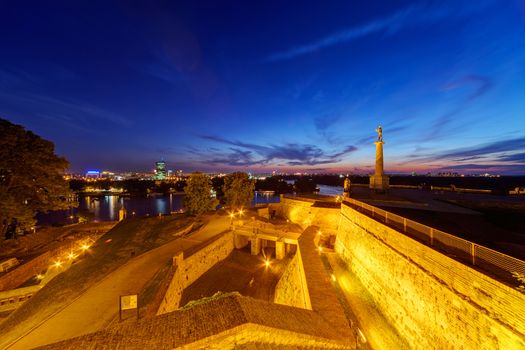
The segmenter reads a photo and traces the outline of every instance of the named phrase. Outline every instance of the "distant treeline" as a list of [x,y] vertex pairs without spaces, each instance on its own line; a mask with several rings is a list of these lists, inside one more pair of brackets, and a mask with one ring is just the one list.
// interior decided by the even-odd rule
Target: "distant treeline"
[[164,181],[160,182],[152,180],[145,180],[131,179],[118,181],[110,180],[89,181],[73,179],[68,182],[72,191],[79,192],[84,192],[94,190],[103,190],[108,191],[112,189],[121,189],[125,192],[138,195],[145,194],[152,192],[160,193],[179,192],[183,191],[185,185],[185,181]]
[[[477,177],[479,176],[453,177],[410,176],[395,175],[390,177],[390,184],[395,185],[421,186],[423,188],[430,189],[430,186],[447,187],[453,185],[458,188],[479,189],[490,190],[496,194],[508,194],[508,190],[512,190],[518,187],[525,187],[525,176]],[[310,176],[285,176],[284,179],[289,180],[293,180],[306,177],[310,179],[318,185],[343,186],[345,178],[338,175],[312,175]],[[349,178],[352,184],[369,184],[369,177],[360,175],[350,175]]]
[[[419,186],[429,190],[431,186],[446,187],[454,186],[458,188],[479,189],[490,190],[496,194],[508,194],[509,190],[525,186],[525,176],[477,177],[472,176],[464,177],[441,177],[419,176],[407,176],[398,175],[390,177],[390,184],[397,185]],[[255,180],[255,191],[273,191],[277,194],[297,192],[302,193],[313,193],[317,185],[343,186],[345,178],[338,175],[279,175]],[[89,188],[94,189],[110,190],[112,188],[121,188],[125,192],[139,195],[154,192],[161,193],[182,192],[186,184],[186,180],[176,181],[168,181],[140,180],[131,179],[121,181],[103,180],[92,182],[80,180],[70,180],[69,185],[74,192],[82,192]],[[224,183],[224,177],[214,177],[212,181],[213,188],[219,198],[223,196],[222,187]],[[349,178],[352,184],[369,184],[369,177],[360,175],[350,175]]]

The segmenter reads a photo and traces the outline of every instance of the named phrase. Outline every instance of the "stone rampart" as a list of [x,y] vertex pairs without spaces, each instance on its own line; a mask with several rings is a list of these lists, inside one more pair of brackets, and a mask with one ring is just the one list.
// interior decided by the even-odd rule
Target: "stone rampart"
[[525,349],[525,295],[518,291],[448,257],[392,229],[343,204],[341,211],[341,219],[335,249],[370,292],[381,311],[404,338],[416,349]]
[[[173,262],[175,271],[164,298],[156,315],[162,314],[176,310],[181,306],[180,302],[184,289],[190,285],[217,263],[225,259],[234,250],[234,241],[232,232],[224,232],[219,237],[212,240],[207,244],[196,251],[193,248],[191,252],[182,252],[173,257]],[[186,257],[183,257],[189,253],[192,255]]]
[[97,233],[95,234],[86,235],[79,240],[64,242],[58,247],[48,251],[6,273],[0,277],[0,291],[7,291],[16,288],[31,278],[45,270],[53,263],[55,259],[60,259],[72,250],[78,248],[79,242],[90,241],[96,241],[102,234]]
[[311,309],[311,305],[306,283],[306,279],[300,252],[299,247],[294,256],[286,268],[275,288],[274,302],[280,304],[306,309]]
[[53,257],[58,253],[54,251],[48,251],[44,253],[0,277],[0,291],[5,291],[10,290],[16,288],[30,278],[34,276],[44,270],[48,268],[51,262]]
[[295,199],[284,196],[281,196],[279,205],[277,208],[277,215],[287,218],[291,221],[299,225],[304,229],[311,225],[318,226],[327,231],[336,231],[339,225],[340,213],[340,208],[331,208],[316,206],[316,200],[299,198]]

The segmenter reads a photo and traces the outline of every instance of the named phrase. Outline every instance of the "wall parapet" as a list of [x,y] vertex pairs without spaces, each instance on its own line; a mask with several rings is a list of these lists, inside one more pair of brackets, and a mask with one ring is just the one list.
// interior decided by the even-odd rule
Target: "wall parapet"
[[193,249],[182,252],[173,257],[174,273],[163,300],[157,312],[157,315],[177,310],[180,306],[183,290],[190,285],[217,263],[225,259],[234,250],[234,245],[233,232],[228,231],[215,236],[199,245],[197,249]]
[[297,251],[279,280],[275,288],[274,303],[312,310],[303,264],[300,250],[297,246]]
[[281,200],[277,209],[277,213],[279,216],[287,218],[294,223],[298,224],[304,229],[312,225],[320,226],[326,231],[336,231],[339,223],[340,212],[340,208],[316,206],[317,200],[300,197],[293,197],[281,196]]
[[525,348],[525,316],[521,310],[525,310],[525,295],[514,289],[421,243],[347,205],[341,208],[342,219],[335,247],[337,252],[368,289],[382,312],[409,343],[422,348],[452,348],[458,344],[468,349],[481,348]]
[[343,203],[362,213],[376,220],[394,228],[398,231],[423,243],[435,249],[451,255],[464,263],[478,267],[490,274],[494,277],[512,285],[517,285],[517,281],[512,274],[517,273],[525,274],[525,261],[512,257],[502,253],[431,227],[381,209],[351,198],[345,198]]

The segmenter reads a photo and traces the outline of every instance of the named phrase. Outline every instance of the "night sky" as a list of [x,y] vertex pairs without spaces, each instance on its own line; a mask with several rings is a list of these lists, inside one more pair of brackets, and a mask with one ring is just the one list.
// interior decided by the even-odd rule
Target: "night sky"
[[58,153],[71,161],[71,171],[82,172],[93,169],[150,171],[155,161],[163,158],[171,169],[214,171],[270,171],[367,173],[373,171],[375,130],[380,123],[384,129],[386,171],[390,173],[448,170],[469,173],[525,174],[525,1],[517,1],[319,1],[216,1],[63,1],[0,1],[0,116],[21,125],[54,142]]

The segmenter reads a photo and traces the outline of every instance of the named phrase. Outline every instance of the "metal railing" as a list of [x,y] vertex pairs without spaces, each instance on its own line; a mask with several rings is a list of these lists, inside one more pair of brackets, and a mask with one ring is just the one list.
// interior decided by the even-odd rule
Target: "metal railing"
[[513,257],[447,233],[373,206],[351,198],[344,198],[343,202],[352,208],[366,215],[395,229],[400,232],[456,259],[469,264],[480,268],[514,285],[518,282],[513,276],[514,273],[525,274],[525,261]]

